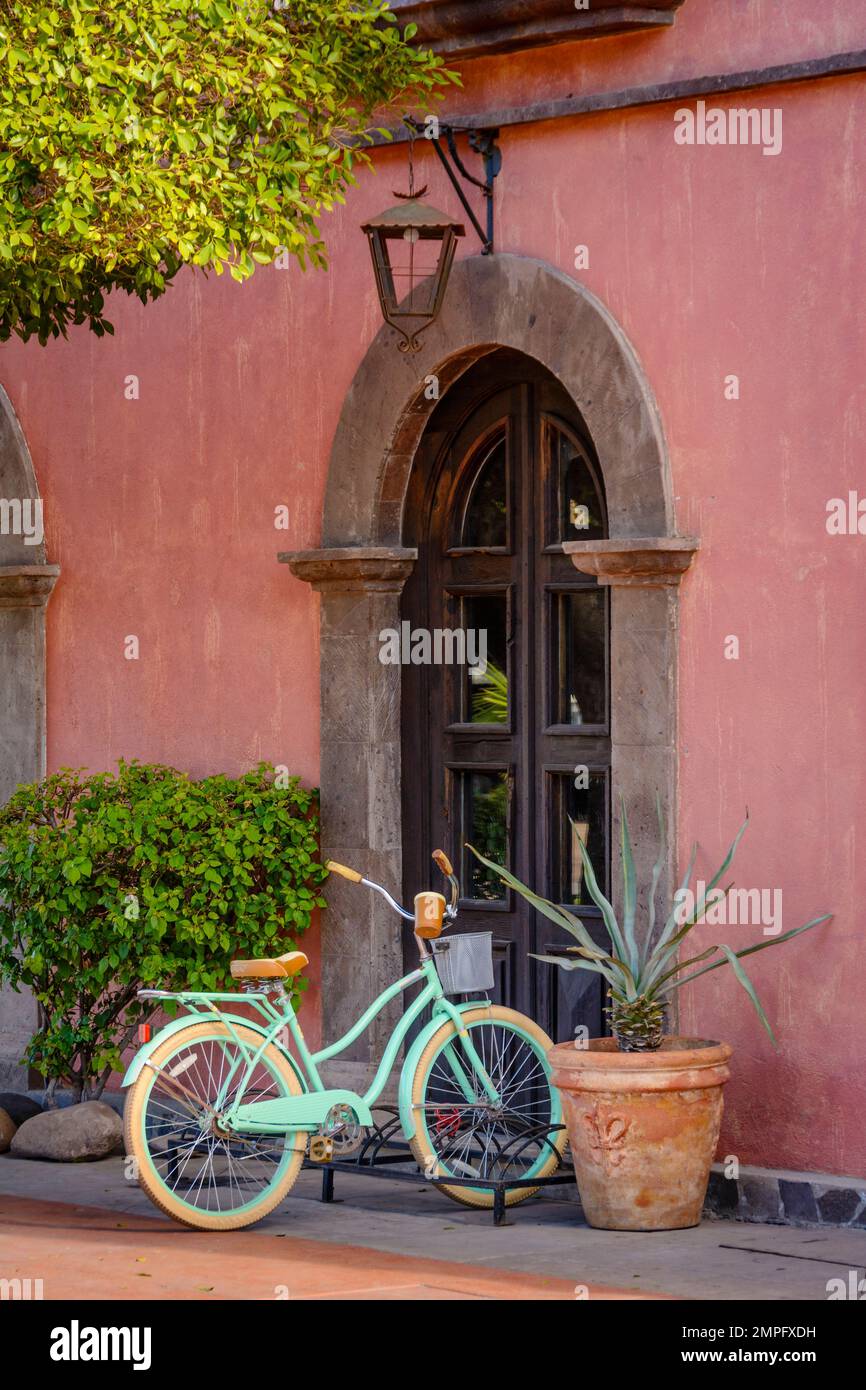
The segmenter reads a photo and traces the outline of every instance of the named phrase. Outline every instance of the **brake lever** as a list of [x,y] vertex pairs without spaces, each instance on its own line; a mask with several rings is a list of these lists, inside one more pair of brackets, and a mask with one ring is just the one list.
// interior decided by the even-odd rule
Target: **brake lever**
[[456,877],[450,860],[441,849],[437,849],[432,852],[432,857],[437,866],[449,882],[451,889],[451,903],[445,908],[445,914],[452,923],[457,915],[460,892],[459,883]]

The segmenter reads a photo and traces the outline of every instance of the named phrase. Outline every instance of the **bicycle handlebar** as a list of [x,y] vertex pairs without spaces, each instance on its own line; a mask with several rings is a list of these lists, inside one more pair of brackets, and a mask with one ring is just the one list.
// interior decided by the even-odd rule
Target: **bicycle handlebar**
[[363,882],[363,875],[356,871],[335,861],[328,860],[325,866],[329,872],[339,875],[352,882]]
[[[383,886],[368,878],[358,871],[332,860],[327,860],[325,866],[328,871],[355,883],[362,883],[380,893],[401,916],[408,920],[414,920],[414,914],[402,907]],[[459,897],[459,882],[454,874],[451,862],[442,850],[438,849],[432,853],[432,858],[451,885],[451,901],[445,913],[452,921],[456,914]]]
[[459,883],[456,877],[450,860],[441,849],[433,850],[432,858],[449,882],[451,889],[451,900],[448,910],[448,916],[452,919],[456,915],[459,898]]

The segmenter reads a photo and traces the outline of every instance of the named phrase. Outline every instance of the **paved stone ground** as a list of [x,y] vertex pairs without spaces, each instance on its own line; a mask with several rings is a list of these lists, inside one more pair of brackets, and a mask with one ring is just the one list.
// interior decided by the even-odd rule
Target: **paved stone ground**
[[[45,1300],[218,1301],[222,1300],[509,1301],[575,1301],[574,1289],[567,1280],[403,1255],[264,1232],[223,1235],[191,1233],[164,1219],[18,1196],[0,1198],[0,1266],[5,1280],[40,1281],[40,1297]],[[644,1296],[594,1286],[589,1295],[596,1300],[633,1300]]]
[[[645,1297],[670,1296],[697,1300],[826,1301],[828,1279],[866,1276],[866,1231],[804,1229],[708,1220],[695,1230],[663,1233],[594,1232],[583,1223],[578,1207],[563,1194],[543,1196],[511,1211],[508,1225],[495,1229],[489,1215],[462,1208],[427,1185],[337,1175],[334,1204],[320,1203],[321,1174],[307,1169],[282,1207],[244,1235],[208,1237],[167,1224],[161,1228],[173,1232],[172,1249],[180,1249],[178,1242],[230,1242],[233,1258],[240,1253],[239,1238],[253,1251],[263,1237],[262,1258],[273,1237],[322,1246],[322,1260],[334,1261],[336,1246],[417,1260],[435,1260],[492,1272],[507,1271],[536,1278],[629,1292]],[[11,1158],[0,1156],[0,1194],[94,1208],[116,1215],[118,1222],[157,1215],[146,1196],[124,1178],[121,1158],[83,1165],[58,1165]],[[1,1203],[7,1219],[15,1215],[14,1201]],[[419,1282],[403,1270],[400,1277],[407,1287]],[[58,1234],[72,1223],[56,1215]],[[205,1262],[213,1269],[213,1253]]]

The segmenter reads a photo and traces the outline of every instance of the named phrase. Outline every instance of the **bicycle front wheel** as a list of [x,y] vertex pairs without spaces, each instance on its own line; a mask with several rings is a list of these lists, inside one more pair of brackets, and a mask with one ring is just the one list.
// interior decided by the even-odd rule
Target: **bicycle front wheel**
[[[291,1189],[302,1167],[307,1135],[296,1130],[284,1135],[248,1135],[228,1133],[220,1124],[220,1113],[229,1107],[246,1072],[246,1058],[224,1023],[205,1021],[179,1031],[157,1046],[128,1093],[124,1115],[126,1151],[136,1159],[138,1182],[156,1206],[182,1224],[204,1230],[232,1230],[247,1227],[272,1211]],[[264,1051],[244,1090],[245,1103],[301,1094],[301,1084],[285,1055],[272,1042]],[[254,1051],[261,1045],[261,1034],[236,1024],[237,1037]]]
[[[495,1190],[485,1184],[493,1180],[545,1178],[559,1166],[566,1141],[565,1130],[556,1128],[562,1121],[559,1094],[550,1082],[547,1053],[553,1043],[531,1019],[501,1006],[480,1006],[462,1014],[462,1022],[484,1068],[498,1093],[498,1102],[492,1103],[453,1023],[447,1019],[433,1035],[419,1058],[410,1089],[416,1130],[410,1145],[425,1175],[438,1180],[445,1178],[478,1179],[469,1186],[443,1184],[440,1189],[455,1201],[471,1207],[492,1208]],[[505,1194],[506,1206],[518,1205],[539,1190],[536,1186],[509,1188]]]

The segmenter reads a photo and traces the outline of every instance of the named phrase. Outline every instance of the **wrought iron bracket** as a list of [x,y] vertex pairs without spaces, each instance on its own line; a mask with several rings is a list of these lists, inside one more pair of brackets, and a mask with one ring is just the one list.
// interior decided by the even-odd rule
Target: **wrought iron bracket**
[[[431,136],[429,127],[406,116],[403,123],[417,135],[422,135],[430,141],[482,245],[482,255],[493,254],[495,230],[494,209],[494,182],[502,168],[502,153],[497,143],[499,135],[499,128],[474,128],[442,123],[437,126],[438,134]],[[457,149],[456,135],[466,133],[471,150],[483,159],[484,178],[476,177],[466,166]],[[469,201],[461,180],[480,190],[484,201],[484,226],[478,218]]]

